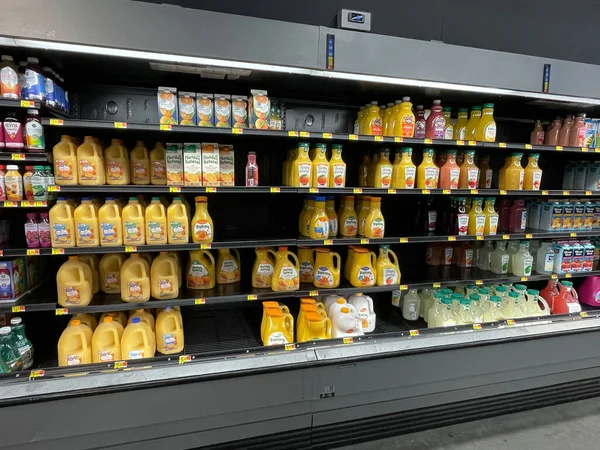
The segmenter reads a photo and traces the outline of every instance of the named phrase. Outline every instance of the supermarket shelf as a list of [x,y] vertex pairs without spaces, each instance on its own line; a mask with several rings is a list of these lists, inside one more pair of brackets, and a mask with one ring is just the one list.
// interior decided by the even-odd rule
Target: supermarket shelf
[[482,142],[483,148],[492,148],[496,149],[503,148],[513,150],[526,150],[531,151],[554,152],[588,153],[600,153],[600,147],[593,148],[583,147],[553,146],[549,145],[534,145],[522,143]]
[[0,204],[0,208],[46,208],[53,202],[45,201],[2,201]]
[[17,108],[33,108],[40,109],[42,105],[40,101],[20,100],[21,99],[16,100],[12,99],[0,99],[0,107]]
[[89,185],[75,185],[73,186],[49,186],[49,191],[54,192],[79,194],[84,193],[101,193],[117,195],[134,195],[147,193],[158,194],[172,193],[191,194],[218,193],[232,193],[236,194],[241,193],[253,194],[270,193],[297,193],[299,188],[287,187],[279,187],[261,186],[257,187],[235,186],[206,187],[198,186],[181,186],[147,185],[101,185],[97,186]]
[[10,162],[14,163],[25,162],[48,162],[48,153],[17,153],[9,152],[4,149],[4,151],[0,153],[0,162]]

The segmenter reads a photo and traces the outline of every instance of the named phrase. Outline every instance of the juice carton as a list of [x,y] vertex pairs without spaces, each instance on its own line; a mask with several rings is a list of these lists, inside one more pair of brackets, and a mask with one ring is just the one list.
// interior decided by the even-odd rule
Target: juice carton
[[271,111],[270,101],[267,95],[267,91],[259,90],[251,90],[251,95],[248,106],[249,106],[249,122],[250,128],[265,129],[269,129],[270,119],[270,109]]
[[235,175],[234,154],[233,145],[219,145],[219,177],[221,181],[221,186],[235,186]]
[[542,204],[542,208],[540,220],[539,225],[539,229],[547,231],[562,231],[563,206],[560,202],[556,201],[550,201]]
[[20,286],[20,278],[19,269],[16,261],[0,261],[0,300],[4,300],[15,299],[21,295]]
[[581,231],[584,227],[584,222],[585,210],[586,208],[584,204],[579,202],[575,202],[573,206],[574,211],[573,216],[573,224],[572,229],[576,231]]
[[574,215],[574,204],[570,202],[563,202],[563,208],[562,231],[568,231],[573,229]]
[[594,218],[593,227],[592,225],[593,230],[599,230],[600,228],[600,202],[596,202],[594,205]]
[[584,147],[590,148],[595,147],[596,139],[596,131],[597,125],[596,120],[592,119],[584,119],[585,130],[585,134]]
[[247,96],[232,95],[232,128],[248,128],[248,100]]
[[594,221],[595,205],[591,202],[585,202],[584,205],[584,213],[582,230],[591,231],[593,227]]
[[179,143],[166,143],[166,150],[167,184],[170,186],[182,186],[184,183],[183,158],[182,148],[184,147]]
[[564,241],[559,241],[554,243],[553,248],[555,254],[553,272],[556,273],[570,273],[571,271],[573,255],[573,249],[568,242]]
[[202,186],[202,181],[203,177],[202,170],[202,152],[200,143],[184,143],[183,148],[184,183],[185,186]]
[[231,127],[231,96],[224,94],[214,94],[215,100],[214,104],[215,114],[215,127],[224,127],[228,128]]
[[571,269],[572,272],[579,272],[583,271],[584,255],[584,250],[585,252],[584,246],[576,241],[572,243],[573,255]]
[[177,89],[173,87],[158,87],[157,99],[158,101],[158,118],[160,124],[166,124],[177,125],[178,121],[178,112]]
[[196,98],[197,113],[198,119],[197,125],[203,127],[214,127],[214,98],[213,94],[197,93]]
[[221,186],[219,174],[220,168],[219,146],[215,143],[202,143],[202,181],[204,186]]
[[600,119],[592,119],[595,124],[595,130],[594,147],[597,147],[599,144],[600,146]]
[[580,241],[583,245],[584,249],[584,253],[582,271],[592,271],[593,267],[595,252],[595,246],[588,241]]
[[181,91],[179,94],[179,124],[186,126],[192,126],[196,125],[197,121],[196,106],[196,94],[192,92],[185,92]]

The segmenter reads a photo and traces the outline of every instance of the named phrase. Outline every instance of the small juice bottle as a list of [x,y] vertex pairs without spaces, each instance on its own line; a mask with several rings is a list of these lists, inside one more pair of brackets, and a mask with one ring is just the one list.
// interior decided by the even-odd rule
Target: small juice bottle
[[479,181],[480,171],[474,162],[475,150],[465,150],[464,153],[464,159],[463,163],[460,167],[460,172],[459,189],[477,189]]
[[448,150],[446,153],[446,161],[440,169],[440,173],[439,186],[442,189],[459,189],[459,182],[461,171],[462,169],[457,165],[456,160],[456,150]]
[[397,150],[394,160],[392,172],[392,178],[391,187],[395,189],[412,189],[415,187],[416,167],[412,161],[412,148],[404,148],[401,150]]
[[364,236],[368,238],[383,238],[384,236],[385,226],[384,217],[381,211],[381,197],[370,197],[370,205],[368,214],[365,219],[364,232]]
[[189,220],[186,207],[182,202],[180,197],[173,197],[173,203],[167,208],[167,227],[168,231],[167,236],[169,244],[180,243],[189,243]]
[[22,177],[18,170],[18,165],[7,165],[7,171],[5,175],[5,180],[6,199],[10,201],[19,201],[23,200],[23,182]]
[[466,126],[465,135],[465,140],[476,140],[476,130],[479,122],[482,116],[482,110],[481,106],[472,106],[471,112],[469,120]]
[[479,168],[480,170],[479,179],[479,183],[478,187],[481,189],[490,189],[492,185],[493,171],[489,163],[490,159],[490,155],[486,155],[482,157],[481,156]]
[[380,153],[380,158],[375,167],[374,180],[374,188],[389,188],[391,184],[393,169],[392,165],[389,159],[389,149],[383,149]]
[[167,244],[167,220],[165,207],[161,202],[159,197],[152,197],[151,202],[145,210],[146,236],[146,243],[149,245],[162,245]]
[[338,235],[339,229],[339,225],[338,216],[335,210],[335,203],[334,196],[326,196],[326,205],[325,210],[327,214],[328,218],[329,226],[329,237],[333,237]]
[[150,180],[152,185],[167,185],[166,172],[166,152],[165,148],[161,142],[157,142],[154,149],[150,153]]
[[76,230],[76,246],[81,247],[88,247],[100,245],[99,236],[99,225],[95,207],[94,207],[90,198],[88,197],[83,197],[80,205],[74,210],[74,218]]
[[73,212],[65,197],[59,197],[56,204],[51,209],[49,214],[51,231],[51,241],[53,247],[75,247],[75,224],[73,216]]
[[144,245],[146,241],[145,234],[145,222],[143,205],[141,205],[136,197],[130,197],[127,205],[122,210],[123,232],[123,245]]
[[505,171],[504,187],[501,189],[512,190],[522,190],[524,182],[524,175],[525,175],[523,167],[521,165],[522,153],[512,153],[510,157],[510,161],[508,166]]
[[472,199],[472,204],[471,208],[469,212],[469,217],[468,234],[480,236],[484,235],[485,224],[486,220],[486,215],[484,214],[482,209],[483,199],[477,197]]
[[466,140],[466,129],[468,121],[468,108],[458,108],[458,115],[457,120],[454,126],[453,135],[454,140]]
[[475,138],[477,141],[488,142],[495,142],[496,136],[496,124],[493,115],[494,109],[494,103],[487,103],[483,105],[483,109],[481,118],[477,124],[475,134]]
[[390,132],[390,128],[389,128],[391,120],[393,107],[396,105],[393,103],[388,103],[382,118],[383,127],[382,132],[383,136],[389,136],[393,135],[393,128]]
[[414,136],[415,122],[415,117],[412,111],[412,104],[410,101],[410,97],[403,97],[403,100],[397,113],[394,122],[393,136],[406,137],[412,138]]
[[139,185],[146,185],[150,184],[150,161],[148,151],[145,146],[143,141],[137,141],[135,148],[131,151],[130,158],[130,171],[132,184]]
[[191,226],[192,236],[192,241],[196,243],[209,243],[213,241],[214,237],[213,221],[208,212],[207,207],[207,197],[203,196],[195,197],[196,207],[196,211],[192,220]]
[[485,220],[484,235],[496,235],[498,226],[499,218],[499,214],[495,210],[494,206],[496,198],[490,197],[486,197],[485,200],[484,212],[485,216]]
[[186,271],[187,289],[212,289],[215,285],[215,261],[213,255],[207,250],[194,250],[190,252]]
[[366,111],[363,121],[364,127],[364,134],[371,135],[382,135],[382,120],[379,107],[377,102],[373,101],[369,106]]
[[[230,284],[239,282],[241,278],[240,271],[241,271],[240,256],[238,249],[231,249],[223,248],[218,250],[218,255],[216,269],[217,267],[217,284]],[[232,250],[235,256],[231,254]]]
[[364,153],[363,161],[359,167],[358,184],[359,187],[368,187],[369,175],[368,177],[371,161],[368,153]]
[[336,188],[345,187],[346,175],[346,164],[342,158],[342,145],[338,144],[334,144],[331,146],[332,154],[329,163],[329,187]]
[[86,136],[83,143],[77,148],[78,172],[78,181],[80,185],[101,185],[105,184],[104,160],[103,158],[102,149],[95,138],[90,136]]
[[316,196],[315,201],[314,210],[311,215],[309,221],[308,236],[312,239],[327,239],[329,236],[329,223],[327,214],[325,210],[326,197]]
[[[32,182],[32,176],[34,172],[34,166],[25,166],[25,171],[22,177],[23,182],[24,194],[24,198],[27,200],[32,201],[34,200],[34,196]],[[6,198],[2,199],[6,201]]]
[[289,251],[287,247],[279,247],[277,252],[275,254],[275,266],[271,286],[273,291],[293,291],[298,290],[300,285],[299,274],[299,261],[295,254]]
[[535,153],[528,155],[528,164],[524,170],[524,175],[523,190],[540,190],[541,181],[542,177],[542,170],[538,167],[539,155],[540,154]]
[[325,144],[318,143],[316,146],[315,156],[312,162],[311,186],[325,188],[329,186],[329,178],[330,166],[326,154],[327,148]]
[[291,162],[290,173],[290,186],[297,187],[311,187],[312,171],[312,162],[309,156],[309,143],[298,143],[298,154],[296,159]]
[[422,189],[434,189],[438,188],[439,168],[434,164],[433,158],[434,150],[431,148],[427,148],[423,150],[423,160],[417,170],[417,188]]
[[341,211],[339,215],[339,234],[344,237],[356,237],[358,230],[358,221],[357,214],[354,207],[354,196],[342,196],[342,206]]
[[130,165],[128,151],[121,143],[119,139],[112,139],[111,144],[105,151],[105,164],[106,182],[110,185],[126,185],[130,184]]

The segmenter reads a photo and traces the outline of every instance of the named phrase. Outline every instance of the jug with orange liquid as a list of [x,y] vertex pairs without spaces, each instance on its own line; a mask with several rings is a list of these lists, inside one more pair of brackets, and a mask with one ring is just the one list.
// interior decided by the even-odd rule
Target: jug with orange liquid
[[141,205],[136,197],[129,197],[129,203],[122,209],[123,232],[123,245],[142,245],[146,243],[145,232],[146,228],[145,224],[144,211],[143,206]]
[[51,209],[49,213],[51,232],[51,240],[52,246],[61,248],[66,247],[75,247],[75,226],[72,209],[65,197],[59,197],[56,204]]
[[121,342],[120,327],[122,330],[122,326],[117,322],[114,322],[112,317],[105,317],[101,323],[99,324],[92,337],[92,361],[95,363],[121,360]]
[[121,354],[123,360],[129,360],[153,357],[156,351],[156,344],[153,332],[149,325],[141,320],[139,317],[135,317],[126,327],[121,338]]
[[130,164],[128,151],[119,139],[112,139],[111,144],[105,151],[105,165],[106,183],[110,185],[126,185],[130,184]]
[[84,325],[78,320],[72,320],[67,327],[62,333],[58,342],[58,362],[59,366],[68,366],[92,363],[92,349],[91,347],[92,331],[88,326]]
[[185,243],[189,243],[189,220],[186,208],[180,197],[174,197],[171,205],[167,209],[167,227],[168,231],[167,236],[169,244]]
[[279,247],[277,252],[275,254],[275,262],[276,260],[271,286],[273,291],[293,291],[298,290],[300,286],[299,271],[299,261],[295,254],[289,251],[287,247]]
[[83,197],[80,205],[74,210],[74,218],[76,229],[76,246],[81,247],[91,247],[99,245],[99,225],[95,207],[89,197]]
[[306,312],[305,317],[305,324],[302,328],[302,332],[297,334],[297,341],[300,342],[323,339],[331,339],[331,320],[315,312]]
[[353,249],[353,257],[349,272],[350,279],[350,283],[355,287],[374,286],[376,281],[376,275],[375,271],[376,263],[376,257],[375,253],[363,248],[357,247]]
[[54,179],[56,184],[61,186],[66,185],[78,185],[78,170],[77,149],[70,136],[66,135],[62,135],[59,143],[54,146],[53,150],[54,172]]
[[155,328],[155,319],[152,313],[143,309],[138,309],[131,312],[127,321],[127,324],[131,323],[135,317],[140,318],[141,321],[147,323],[153,331]]
[[153,298],[160,299],[169,299],[176,298],[179,294],[179,282],[177,277],[178,273],[176,260],[165,252],[160,252],[160,254],[153,260],[150,273],[151,287],[151,293]]
[[95,294],[99,292],[99,259],[97,255],[93,254],[86,255],[79,255],[79,260],[84,263],[88,265],[92,271],[92,294]]
[[90,136],[86,136],[83,143],[77,148],[78,172],[78,183],[81,185],[101,185],[105,184],[104,160],[103,158],[102,149],[95,138]]
[[401,275],[398,263],[398,258],[394,252],[389,247],[389,245],[381,245],[379,249],[379,255],[377,259],[376,268],[377,277],[376,278],[376,284],[379,286],[393,285],[400,284]]
[[275,263],[275,253],[273,249],[269,248],[255,248],[256,257],[252,271],[252,286],[255,288],[262,288],[271,287]]
[[146,185],[150,184],[150,163],[149,154],[147,149],[142,141],[137,141],[135,148],[131,151],[130,158],[130,163],[131,183],[137,185]]
[[116,294],[120,293],[120,273],[122,265],[126,259],[125,255],[121,254],[104,254],[99,263],[99,285],[101,291],[107,294]]
[[135,303],[149,301],[151,292],[150,283],[150,267],[148,262],[136,253],[134,253],[122,265],[120,274],[121,282],[121,299],[126,302],[131,302]]
[[113,197],[107,197],[105,203],[98,211],[99,233],[99,242],[101,246],[118,246],[123,245],[123,233],[122,226],[121,209]]
[[260,327],[263,329],[262,338],[263,345],[267,346],[276,345],[281,345],[294,342],[294,321],[292,315],[288,312],[284,312],[278,308],[264,308],[264,325]]
[[364,231],[363,236],[370,238],[383,238],[385,231],[385,224],[384,217],[381,211],[381,197],[370,197],[370,200],[367,215],[365,216]]
[[68,260],[62,264],[57,273],[58,302],[62,307],[77,306],[87,306],[90,302],[92,298],[92,291],[93,287],[92,282],[92,271],[89,265],[79,260],[79,256],[70,256]]
[[[218,249],[217,270],[217,284],[230,284],[239,282],[241,278],[240,271],[240,257],[238,249],[225,249]],[[235,256],[231,254],[232,250]]]
[[106,312],[102,314],[100,318],[100,322],[102,322],[103,321],[105,317],[112,317],[113,321],[118,323],[124,328],[127,324],[127,316],[124,311],[113,311],[111,312]]
[[315,249],[308,247],[298,247],[299,270],[300,280],[302,282],[308,282],[312,283],[314,278],[314,265],[315,267],[314,255]]
[[316,251],[314,267],[315,267],[314,282],[315,287],[322,288],[335,288],[339,286],[340,282],[341,258],[339,254],[331,251],[326,248],[317,248]]
[[73,320],[79,320],[82,324],[88,326],[93,332],[97,328],[98,322],[96,318],[93,314],[85,313],[79,313],[72,316],[71,322]]
[[167,244],[167,219],[165,207],[161,202],[159,197],[152,197],[151,202],[145,210],[146,236],[146,243],[149,245],[163,245]]
[[210,216],[207,209],[207,197],[203,196],[195,197],[196,207],[196,211],[192,220],[191,226],[192,236],[192,241],[195,243],[211,243],[214,238],[214,231],[212,218]]
[[187,266],[186,275],[188,289],[212,289],[215,285],[215,261],[213,255],[207,250],[192,250],[190,254]]
[[166,150],[161,142],[156,142],[155,148],[150,152],[150,180],[152,185],[166,185],[167,181],[166,174]]
[[159,353],[164,354],[173,354],[181,352],[184,350],[184,337],[181,313],[176,309],[169,307],[167,307],[157,315],[156,322],[156,346]]

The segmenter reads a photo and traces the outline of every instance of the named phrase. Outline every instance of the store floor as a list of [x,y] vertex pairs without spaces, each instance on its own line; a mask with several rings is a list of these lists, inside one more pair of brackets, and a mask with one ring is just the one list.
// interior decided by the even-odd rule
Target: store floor
[[478,450],[482,449],[491,450],[556,450],[568,448],[572,450],[598,448],[598,438],[597,425],[600,420],[600,398],[586,400],[549,407],[446,427],[375,441],[338,448],[338,450],[390,450],[394,449],[411,450]]

